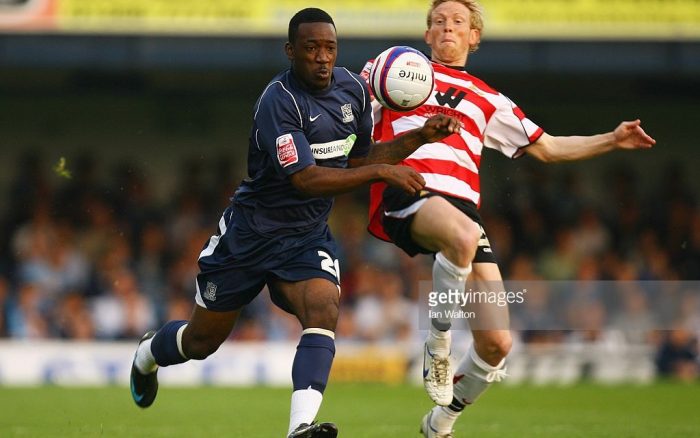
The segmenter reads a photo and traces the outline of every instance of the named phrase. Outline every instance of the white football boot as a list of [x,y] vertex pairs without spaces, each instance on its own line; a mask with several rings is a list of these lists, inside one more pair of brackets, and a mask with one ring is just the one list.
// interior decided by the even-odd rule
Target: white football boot
[[453,388],[452,371],[449,356],[440,356],[432,353],[426,343],[424,347],[423,376],[425,390],[434,403],[441,406],[447,406],[452,402],[453,394]]

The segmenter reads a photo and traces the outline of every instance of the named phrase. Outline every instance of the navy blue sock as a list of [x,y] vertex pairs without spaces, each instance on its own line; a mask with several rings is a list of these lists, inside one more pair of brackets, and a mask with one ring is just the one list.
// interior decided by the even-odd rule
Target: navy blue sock
[[304,390],[310,388],[323,393],[325,389],[333,360],[335,352],[334,338],[326,335],[314,333],[307,333],[302,336],[298,345],[292,369],[292,377],[294,390]]
[[188,323],[188,321],[181,320],[177,321],[170,321],[163,326],[156,334],[151,341],[151,351],[159,366],[165,366],[182,363],[188,360],[180,354],[177,343],[177,332],[182,326]]

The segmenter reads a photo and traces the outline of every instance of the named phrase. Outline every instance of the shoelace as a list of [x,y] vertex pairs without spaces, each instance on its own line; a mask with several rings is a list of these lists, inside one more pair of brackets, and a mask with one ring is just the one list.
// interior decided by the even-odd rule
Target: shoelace
[[434,358],[433,362],[432,371],[433,377],[438,385],[446,385],[448,380],[452,376],[449,376],[449,359]]
[[506,368],[505,367],[503,368],[489,372],[486,376],[486,381],[489,383],[496,382],[500,382],[508,376]]

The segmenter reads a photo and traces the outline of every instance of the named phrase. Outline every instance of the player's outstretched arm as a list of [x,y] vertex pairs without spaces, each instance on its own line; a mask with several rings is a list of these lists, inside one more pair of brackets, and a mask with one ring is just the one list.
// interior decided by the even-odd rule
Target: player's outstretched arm
[[393,186],[400,187],[409,194],[413,194],[422,189],[425,184],[424,178],[414,170],[408,167],[383,164],[377,164],[348,169],[334,168],[311,165],[291,175],[290,179],[296,189],[310,197],[330,196],[351,191],[372,182],[383,181]]
[[614,131],[603,134],[588,136],[551,136],[545,133],[534,143],[525,149],[527,153],[544,162],[569,161],[585,159],[617,149],[643,149],[650,148],[657,142],[641,128],[641,120],[637,120],[622,122]]
[[438,141],[448,136],[459,132],[461,126],[459,120],[449,116],[441,115],[437,115],[428,119],[422,127],[407,132],[388,142],[374,143],[367,157],[350,160],[350,167],[356,167],[374,164],[395,164],[406,158],[417,149],[424,144]]

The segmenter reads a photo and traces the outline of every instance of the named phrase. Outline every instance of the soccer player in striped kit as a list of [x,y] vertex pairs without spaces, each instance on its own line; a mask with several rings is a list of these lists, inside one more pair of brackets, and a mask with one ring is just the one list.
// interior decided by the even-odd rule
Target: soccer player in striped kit
[[200,255],[194,308],[190,321],[169,321],[157,331],[145,334],[136,351],[131,372],[131,394],[136,405],[146,409],[154,402],[158,390],[157,367],[208,358],[227,339],[241,311],[267,284],[273,303],[297,317],[303,329],[292,366],[292,394],[288,438],[335,438],[338,432],[335,423],[314,423],[321,404],[335,352],[334,336],[338,315],[340,284],[336,245],[326,222],[336,193],[346,192],[374,181],[383,181],[413,194],[423,187],[424,180],[414,169],[393,165],[426,142],[437,141],[460,130],[459,120],[443,115],[432,117],[413,132],[384,144],[372,144],[372,112],[369,95],[362,78],[344,68],[335,66],[338,46],[334,22],[326,12],[316,8],[300,10],[290,21],[285,52],[292,66],[277,75],[264,90],[255,105],[248,149],[248,177],[242,182],[220,220],[216,232],[206,243]]
[[[411,112],[395,112],[379,106],[375,100],[375,140],[387,141],[421,125],[432,114],[446,114],[458,118],[462,124],[462,131],[437,142],[424,145],[400,163],[419,171],[426,181],[425,189],[411,196],[382,184],[374,184],[371,190],[369,231],[377,237],[392,242],[411,256],[421,253],[434,254],[433,291],[464,290],[466,280],[480,284],[501,283],[502,278],[477,209],[481,201],[479,186],[479,169],[483,147],[494,149],[513,159],[527,153],[545,162],[584,159],[616,149],[650,148],[656,142],[641,129],[639,120],[622,122],[613,131],[593,136],[550,136],[534,123],[508,98],[466,71],[467,56],[477,50],[483,25],[481,6],[475,0],[433,0],[428,12],[425,40],[430,47],[435,76],[434,92],[424,105]],[[426,390],[436,406],[422,418],[421,431],[426,438],[452,438],[453,425],[465,406],[472,404],[493,382],[501,381],[506,375],[505,360],[512,342],[508,324],[509,317],[507,307],[483,306],[475,312],[487,312],[494,318],[485,329],[472,329],[474,341],[453,372],[449,360],[451,338],[449,318],[433,318],[424,349],[424,382]],[[373,62],[369,61],[361,74],[366,80]]]

